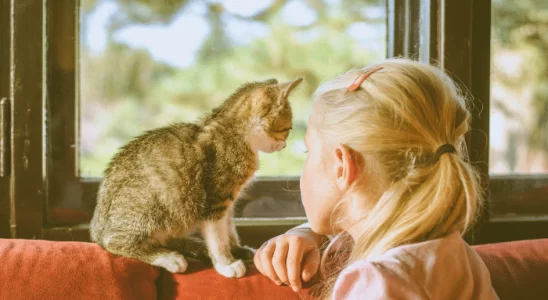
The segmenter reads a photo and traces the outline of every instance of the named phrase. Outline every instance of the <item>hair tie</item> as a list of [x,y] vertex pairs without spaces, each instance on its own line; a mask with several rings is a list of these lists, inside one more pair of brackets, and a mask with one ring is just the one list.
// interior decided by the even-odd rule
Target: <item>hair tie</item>
[[348,91],[354,91],[358,89],[361,85],[370,75],[379,70],[383,69],[383,67],[382,66],[373,69],[357,77],[352,84],[348,87]]
[[434,163],[438,162],[442,154],[443,155],[445,153],[456,153],[456,148],[451,144],[445,144],[443,145],[442,145],[436,150]]

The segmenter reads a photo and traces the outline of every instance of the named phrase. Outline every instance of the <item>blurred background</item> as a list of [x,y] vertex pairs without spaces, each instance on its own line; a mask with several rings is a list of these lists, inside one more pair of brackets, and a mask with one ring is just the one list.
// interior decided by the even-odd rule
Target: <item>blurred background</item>
[[321,82],[351,67],[362,66],[386,56],[386,15],[384,1],[273,1],[267,0],[245,1],[167,1],[137,0],[99,1],[83,0],[81,18],[81,88],[81,176],[100,176],[108,161],[119,147],[144,130],[180,121],[192,121],[217,106],[239,86],[245,82],[273,78],[284,81],[302,76],[306,79],[291,99],[294,116],[294,129],[290,134],[288,147],[283,151],[271,154],[261,154],[259,176],[298,176],[305,157],[303,140],[310,107],[312,93]]
[[548,0],[493,0],[491,62],[491,73],[490,162],[489,169],[491,174],[505,174],[509,173],[528,174],[548,174]]
[[[226,0],[213,1],[187,0],[81,0],[80,41],[80,170],[82,177],[100,177],[109,160],[120,146],[145,130],[181,121],[193,121],[219,104],[242,83],[275,77],[281,82],[302,76],[306,79],[292,99],[294,124],[288,147],[282,152],[260,156],[260,176],[298,176],[305,157],[303,140],[313,92],[320,83],[353,67],[361,67],[386,56],[386,4],[384,0],[260,0],[248,1]],[[490,160],[490,174],[531,174],[548,173],[548,0],[493,0],[491,102]]]

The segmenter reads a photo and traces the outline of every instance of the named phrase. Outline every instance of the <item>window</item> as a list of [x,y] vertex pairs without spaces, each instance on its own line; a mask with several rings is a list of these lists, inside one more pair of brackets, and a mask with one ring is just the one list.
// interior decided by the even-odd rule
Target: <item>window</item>
[[494,216],[505,217],[546,214],[548,205],[548,39],[546,22],[548,13],[548,2],[532,0],[522,1],[510,0],[494,0],[492,5],[491,74],[489,173],[492,179],[492,197],[497,200],[492,204]]
[[[89,220],[95,201],[97,187],[103,170],[118,148],[143,131],[180,121],[193,121],[219,104],[244,82],[274,77],[281,81],[303,76],[305,81],[291,100],[294,113],[294,124],[287,149],[277,153],[260,155],[260,168],[256,182],[239,203],[235,216],[245,218],[287,218],[296,218],[301,223],[305,213],[299,200],[298,177],[305,157],[303,141],[312,93],[322,81],[351,66],[363,65],[386,56],[386,5],[384,0],[364,1],[183,1],[103,1],[81,0],[78,15],[72,16],[79,20],[79,36],[73,37],[78,41],[76,83],[67,91],[66,102],[75,93],[79,101],[72,107],[52,107],[52,138],[59,137],[52,145],[53,164],[49,221],[58,225]],[[70,42],[67,24],[49,32],[58,41]],[[73,13],[70,8],[49,4],[52,12]],[[80,127],[67,129],[66,119]],[[66,150],[55,147],[63,142]],[[68,89],[60,83],[58,89]],[[69,220],[66,212],[71,207]],[[78,210],[80,217],[74,220]]]
[[90,219],[102,170],[117,148],[142,131],[176,121],[191,121],[213,107],[244,81],[274,77],[285,81],[302,75],[307,79],[293,100],[295,126],[289,147],[280,153],[261,156],[262,167],[259,178],[242,200],[236,215],[244,220],[238,230],[245,241],[254,236],[255,245],[303,220],[304,213],[299,199],[298,176],[303,159],[302,142],[312,91],[325,79],[346,69],[388,56],[403,56],[440,64],[473,96],[474,106],[472,128],[467,140],[470,157],[485,179],[491,215],[485,214],[477,243],[548,236],[548,119],[547,97],[548,69],[546,25],[547,5],[543,0],[454,1],[450,0],[325,0],[321,1],[281,0],[241,1],[230,0],[192,1],[84,0],[44,1],[0,1],[0,132],[0,237],[41,238],[63,240],[85,240],[89,239],[86,224]]

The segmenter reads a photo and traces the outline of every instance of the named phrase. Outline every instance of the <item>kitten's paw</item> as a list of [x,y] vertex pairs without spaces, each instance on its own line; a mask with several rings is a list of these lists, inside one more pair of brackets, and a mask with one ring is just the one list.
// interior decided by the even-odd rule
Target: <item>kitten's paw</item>
[[172,273],[184,273],[189,265],[184,257],[184,256],[175,252],[170,253],[161,255],[152,262],[152,265],[164,268],[165,269]]
[[247,246],[234,246],[231,248],[231,252],[234,258],[243,260],[244,262],[248,262],[253,261],[254,256],[256,250]]
[[226,277],[231,278],[240,278],[244,276],[245,275],[246,269],[245,265],[242,260],[237,260],[232,263],[228,265],[220,264],[215,264],[214,266],[218,273]]

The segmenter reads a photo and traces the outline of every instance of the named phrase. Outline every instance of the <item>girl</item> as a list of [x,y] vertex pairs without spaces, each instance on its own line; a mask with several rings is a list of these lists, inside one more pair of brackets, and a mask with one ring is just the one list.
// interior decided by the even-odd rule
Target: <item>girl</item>
[[318,270],[322,237],[335,236],[331,242],[329,259],[343,262],[336,263],[342,270],[326,278],[322,297],[334,299],[498,299],[491,285],[489,272],[480,258],[461,237],[474,222],[482,203],[481,190],[476,172],[467,161],[464,135],[469,129],[470,115],[463,97],[449,77],[437,68],[405,59],[393,59],[359,70],[352,70],[320,86],[316,92],[305,138],[308,154],[301,176],[302,199],[309,222],[267,242],[257,251],[254,259],[257,269],[278,284],[289,284],[296,292],[301,286],[301,279],[308,282]]

